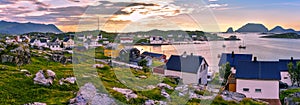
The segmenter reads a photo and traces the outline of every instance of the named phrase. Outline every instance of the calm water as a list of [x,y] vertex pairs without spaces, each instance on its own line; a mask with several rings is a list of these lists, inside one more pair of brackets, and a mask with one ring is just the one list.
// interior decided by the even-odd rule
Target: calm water
[[[250,33],[252,34],[219,34],[219,35],[224,37],[228,37],[231,35],[235,35],[242,39],[241,41],[217,41],[205,42],[205,44],[175,45],[152,46],[134,46],[143,51],[149,51],[159,53],[163,53],[169,57],[172,55],[179,55],[183,53],[183,52],[187,52],[188,54],[192,53],[195,55],[200,55],[204,57],[209,64],[211,70],[217,71],[217,65],[219,61],[218,55],[222,53],[231,53],[233,50],[235,53],[252,54],[257,57],[258,57],[258,60],[268,60],[289,59],[294,56],[294,59],[300,59],[300,40],[296,39],[276,39],[258,38],[263,35],[261,35],[254,33]],[[239,49],[238,46],[244,43],[247,47],[246,49]],[[226,48],[221,47],[226,44]]]

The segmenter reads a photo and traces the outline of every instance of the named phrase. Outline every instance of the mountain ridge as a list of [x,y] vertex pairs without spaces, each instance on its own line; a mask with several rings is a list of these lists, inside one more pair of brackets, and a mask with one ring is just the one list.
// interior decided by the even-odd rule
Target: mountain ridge
[[11,22],[6,21],[2,20],[0,22],[0,33],[5,34],[21,34],[33,32],[41,32],[45,33],[47,32],[58,33],[62,33],[62,31],[53,24],[45,24],[33,23],[29,22],[27,23]]

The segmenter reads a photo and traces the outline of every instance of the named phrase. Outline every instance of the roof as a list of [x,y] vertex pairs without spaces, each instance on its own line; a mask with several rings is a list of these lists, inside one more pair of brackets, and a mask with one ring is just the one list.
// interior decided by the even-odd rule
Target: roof
[[288,64],[292,62],[296,68],[296,66],[298,61],[299,63],[300,59],[295,59],[291,61],[291,59],[279,59],[279,67],[280,71],[288,71]]
[[37,39],[34,38],[30,40],[30,43],[35,43],[33,42]]
[[66,38],[62,41],[67,42],[71,39],[70,38]]
[[54,41],[59,40],[57,37],[52,40],[50,41],[52,42],[56,42]]
[[166,56],[163,54],[155,53],[149,52],[145,51],[147,52],[143,52],[142,55],[151,56],[151,57],[160,58],[163,56]]
[[252,56],[254,55],[250,54],[236,54],[226,53],[222,53],[221,60],[220,58],[219,66],[223,66],[222,65],[227,63],[228,62],[229,62],[231,67],[235,67],[239,61],[250,61],[252,60]]
[[279,62],[277,61],[244,61],[240,61],[239,61],[237,66],[236,64],[236,78],[239,79],[250,79],[267,80],[280,80],[281,78],[279,67]]
[[203,60],[205,61],[206,64],[206,62],[204,58],[201,56],[195,56],[189,55],[185,57],[184,57],[177,55],[172,55],[168,61],[166,65],[166,69],[169,70],[183,72],[193,73],[197,73],[200,66]]
[[47,40],[45,39],[40,39],[40,42],[43,43],[47,43]]

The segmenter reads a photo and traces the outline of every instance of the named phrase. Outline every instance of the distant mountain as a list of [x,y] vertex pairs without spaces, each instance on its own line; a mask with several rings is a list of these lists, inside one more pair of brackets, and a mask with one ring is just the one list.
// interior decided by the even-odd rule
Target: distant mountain
[[268,30],[263,24],[249,23],[243,26],[237,30],[235,31],[238,32],[268,32]]
[[55,25],[51,24],[46,25],[46,24],[27,23],[8,22],[4,21],[0,21],[0,33],[5,34],[22,34],[32,32],[41,32],[45,33],[47,32],[58,33],[62,33],[62,31],[58,29]]
[[271,30],[268,32],[275,33],[298,33],[293,29],[285,29],[280,26],[277,26],[275,27]]
[[233,33],[234,32],[232,27],[228,28],[229,29],[225,32],[228,33]]

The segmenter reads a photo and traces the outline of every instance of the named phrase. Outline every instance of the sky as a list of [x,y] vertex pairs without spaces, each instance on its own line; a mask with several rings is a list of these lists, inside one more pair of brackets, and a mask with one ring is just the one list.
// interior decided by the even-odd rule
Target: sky
[[166,30],[199,30],[209,32],[215,32],[226,31],[230,26],[235,30],[247,23],[261,23],[270,29],[278,25],[282,26],[285,28],[292,28],[296,30],[300,30],[300,13],[298,12],[300,9],[300,0],[0,0],[0,20],[25,23],[27,22],[47,24],[55,24],[60,29],[65,32],[91,30],[95,30],[99,29],[111,32],[123,32],[146,31],[155,29]]

